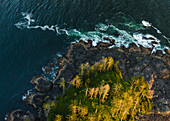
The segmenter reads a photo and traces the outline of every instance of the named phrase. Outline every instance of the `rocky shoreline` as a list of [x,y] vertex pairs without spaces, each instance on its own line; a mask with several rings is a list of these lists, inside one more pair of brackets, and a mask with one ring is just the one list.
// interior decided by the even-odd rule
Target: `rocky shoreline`
[[[81,39],[80,42],[74,43],[70,46],[66,54],[61,57],[57,57],[58,67],[58,72],[56,73],[56,77],[52,82],[48,80],[41,76],[40,77],[34,76],[31,82],[35,85],[35,89],[38,93],[31,93],[28,95],[26,95],[26,99],[24,101],[38,111],[37,115],[33,115],[31,112],[25,111],[19,109],[12,112],[7,116],[7,121],[23,121],[27,120],[32,121],[46,121],[46,116],[42,107],[43,103],[48,102],[54,101],[56,97],[62,94],[62,90],[59,86],[58,83],[63,76],[66,81],[66,87],[69,87],[69,81],[76,75],[78,67],[83,63],[87,62],[91,65],[100,60],[104,57],[112,56],[115,61],[119,61],[118,66],[123,75],[124,79],[128,80],[131,76],[135,75],[139,77],[144,76],[145,80],[149,82],[150,92],[152,96],[153,110],[154,116],[153,114],[141,117],[137,117],[136,120],[144,120],[149,117],[151,119],[157,116],[159,116],[161,120],[165,120],[170,119],[170,95],[168,94],[170,91],[170,50],[165,50],[167,54],[163,54],[161,50],[151,54],[152,49],[142,47],[144,46],[137,47],[134,43],[130,44],[129,48],[126,48],[123,46],[119,48],[117,47],[108,48],[114,44],[114,40],[106,37],[103,39],[109,42],[100,42],[94,47],[91,40],[88,40],[88,42],[85,42]],[[166,113],[166,116],[162,115]],[[52,68],[53,64],[50,65]]]

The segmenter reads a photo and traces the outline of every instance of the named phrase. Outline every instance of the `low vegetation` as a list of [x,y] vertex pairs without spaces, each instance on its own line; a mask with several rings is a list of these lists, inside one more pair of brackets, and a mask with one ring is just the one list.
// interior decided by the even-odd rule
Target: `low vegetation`
[[70,82],[71,86],[65,90],[65,82],[63,77],[59,85],[63,90],[63,95],[56,98],[55,102],[47,103],[44,104],[44,109],[47,114],[48,121],[89,121],[121,121],[134,120],[134,116],[146,113],[151,110],[152,106],[150,102],[150,96],[148,84],[143,77],[139,78],[135,76],[130,79],[131,80],[125,81],[123,78],[121,73],[118,68],[117,61],[116,63],[112,57],[104,58],[99,62],[96,62],[94,65],[90,66],[89,63],[82,64],[79,68],[78,73],[73,80]]

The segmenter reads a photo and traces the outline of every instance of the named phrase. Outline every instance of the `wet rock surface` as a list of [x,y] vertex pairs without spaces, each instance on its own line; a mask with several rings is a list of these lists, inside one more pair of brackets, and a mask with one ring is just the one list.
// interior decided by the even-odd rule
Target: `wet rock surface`
[[[131,79],[129,78],[134,75],[139,77],[144,76],[145,80],[148,81],[152,96],[153,108],[154,112],[159,112],[163,113],[170,110],[169,108],[170,100],[169,91],[170,93],[170,55],[167,50],[166,54],[158,53],[153,53],[151,56],[152,49],[144,48],[143,46],[137,47],[134,43],[130,44],[129,48],[125,48],[124,46],[117,48],[119,47],[107,48],[115,43],[107,38],[103,38],[111,42],[109,43],[100,43],[95,47],[92,46],[92,41],[89,39],[87,43],[81,40],[77,43],[72,44],[69,48],[67,53],[61,57],[57,58],[58,66],[59,68],[55,78],[52,82],[48,80],[43,77],[35,77],[32,81],[35,85],[35,89],[37,90],[37,94],[29,94],[25,100],[29,105],[32,105],[36,110],[37,108],[39,119],[46,120],[42,107],[43,103],[47,102],[54,101],[56,97],[62,94],[62,89],[58,87],[58,82],[64,77],[66,83],[66,87],[69,87],[69,83],[72,79],[77,73],[78,67],[83,63],[89,62],[90,65],[94,64],[95,62],[100,61],[103,57],[107,57],[112,56],[115,61],[119,61],[118,65],[121,72],[125,80]],[[149,118],[149,116],[146,117]],[[49,65],[52,66],[54,65]]]

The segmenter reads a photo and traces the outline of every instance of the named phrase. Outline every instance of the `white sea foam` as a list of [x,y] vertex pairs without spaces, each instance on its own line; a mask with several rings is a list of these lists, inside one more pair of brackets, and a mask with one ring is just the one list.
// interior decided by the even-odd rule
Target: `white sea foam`
[[[52,31],[60,35],[61,34],[65,34],[68,36],[77,37],[81,40],[88,41],[86,40],[91,39],[92,41],[93,46],[96,46],[98,42],[110,42],[105,40],[104,41],[103,37],[108,37],[115,40],[115,46],[119,47],[123,45],[126,47],[129,47],[130,43],[134,42],[139,48],[139,44],[142,45],[147,48],[153,48],[153,52],[155,52],[157,50],[161,50],[164,52],[163,48],[169,48],[165,46],[161,46],[160,44],[160,40],[157,39],[157,38],[150,34],[135,33],[131,35],[127,31],[116,28],[114,25],[108,25],[101,23],[95,26],[95,31],[82,32],[78,30],[74,29],[71,29],[61,28],[56,25],[52,25],[50,26],[46,25],[42,26],[37,25],[33,25],[31,24],[36,22],[35,19],[31,18],[34,16],[32,14],[28,13],[24,12],[26,13],[22,13],[22,15],[24,19],[24,21],[19,22],[15,24],[16,27],[20,29],[25,29],[23,28],[32,29],[40,29],[44,31],[48,30],[51,31]],[[162,35],[162,36],[169,41],[170,39],[163,35],[162,34],[160,30],[153,26],[150,22],[144,20],[143,19],[142,24],[147,27],[151,27],[156,30],[158,34]],[[150,37],[154,38],[155,40],[158,44],[152,44],[152,41],[148,39],[144,39],[143,37],[149,38]],[[119,36],[117,37],[108,33],[108,30],[110,33],[110,31],[114,33],[115,31],[119,33]],[[79,41],[77,40],[73,41],[75,42]],[[43,67],[42,70],[44,71]]]
[[110,26],[107,26],[104,24],[101,23],[95,26],[98,27],[94,29],[102,31],[107,31],[109,27]]
[[4,120],[7,121],[8,114],[6,114]]
[[147,27],[151,27],[156,30],[158,34],[161,34],[161,31],[154,26],[150,23],[147,21],[143,20],[142,23],[143,25]]
[[61,57],[63,56],[59,53],[55,54],[58,56],[56,57]]
[[24,17],[24,21],[19,22],[15,24],[16,27],[20,29],[22,29],[27,28],[30,24],[31,26],[32,21],[34,24],[35,20],[33,19],[32,18],[32,14],[31,13],[23,12],[20,14]]
[[28,94],[32,93],[33,90],[31,89],[26,91],[28,92],[26,94],[22,96],[22,100],[25,100],[27,95],[30,95]]
[[142,24],[147,27],[151,27],[156,30],[157,33],[161,35],[162,35],[162,37],[168,41],[169,44],[170,42],[170,38],[168,38],[164,35],[162,33],[160,30],[147,21],[143,20],[142,23]]
[[[74,29],[74,31],[67,31],[69,36],[79,36],[81,41],[82,40],[83,40],[87,42],[88,39],[91,39],[92,41],[93,46],[96,46],[98,42],[102,41],[103,42],[110,42],[105,40],[104,41],[103,37],[108,37],[115,40],[115,45],[114,45],[108,48],[115,47],[119,47],[123,45],[127,48],[128,46],[129,48],[130,43],[134,43],[139,47],[141,45],[145,47],[146,48],[153,48],[152,54],[154,52],[156,52],[156,50],[162,50],[163,53],[165,53],[164,50],[164,48],[168,48],[168,49],[170,48],[166,46],[162,47],[160,44],[160,40],[155,37],[154,36],[150,34],[134,33],[132,36],[127,32],[123,30],[121,30],[112,25],[111,25],[100,24],[96,26],[99,27],[94,29],[97,31],[90,31],[85,33],[79,32],[80,31]],[[103,33],[100,31],[107,31],[107,29],[109,29],[115,31],[115,30],[121,35],[117,37],[116,37],[113,35],[108,35],[107,32]],[[152,42],[154,41],[158,43],[159,44],[153,44]],[[145,38],[147,38],[149,39],[143,39]],[[152,38],[153,39],[150,39],[148,38]],[[76,41],[77,43],[77,40]]]
[[32,18],[31,20],[32,14],[28,14],[24,17],[27,21],[29,26],[31,23],[31,22],[35,22],[34,18],[33,20]]
[[147,21],[143,20],[142,23],[144,26],[149,27],[153,25]]
[[156,33],[161,34],[161,31],[155,27],[153,25],[152,27],[158,32]]
[[45,72],[45,68],[43,67],[41,68],[43,72]]
[[20,14],[23,16],[24,20],[19,22],[15,24],[16,27],[20,29],[26,29],[24,28],[31,29],[40,29],[44,31],[47,30],[54,31],[55,33],[55,31],[59,34],[60,34],[58,30],[60,28],[56,25],[54,25],[48,26],[50,25],[38,26],[40,25],[33,26],[32,23],[35,23],[35,19],[32,18],[33,16],[31,13],[23,12]]

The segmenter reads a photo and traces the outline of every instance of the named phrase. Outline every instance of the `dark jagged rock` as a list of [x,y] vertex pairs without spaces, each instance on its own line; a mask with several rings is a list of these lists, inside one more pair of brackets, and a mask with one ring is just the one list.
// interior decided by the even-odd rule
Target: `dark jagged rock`
[[143,36],[142,39],[148,40],[148,38]]
[[91,48],[92,46],[92,40],[88,39],[87,42],[87,44],[85,41],[81,40],[79,42],[84,44],[87,48]]
[[41,120],[42,121],[47,121],[47,118],[43,108],[41,107],[39,110],[38,114]]
[[150,40],[155,40],[155,38],[151,37],[147,38]]
[[141,50],[135,43],[131,43],[129,46],[129,49],[128,47],[129,54],[132,52],[136,51],[140,52]]
[[161,50],[157,50],[155,54],[152,54],[159,57],[162,57],[164,55],[162,51]]
[[49,67],[53,67],[54,66],[54,62],[53,64],[52,62],[48,64]]
[[103,40],[107,40],[108,41],[113,45],[115,45],[115,40],[108,37],[103,37]]
[[52,85],[51,81],[48,80],[43,77],[35,77],[32,79],[32,83],[36,84],[35,85],[35,89],[39,92],[43,92],[47,91],[51,89]]
[[[66,62],[65,66],[63,68],[60,72],[60,73],[57,78],[60,79],[61,79],[63,76],[65,80],[71,80],[73,76],[73,75],[76,71],[74,68],[74,66]],[[60,80],[57,80],[55,84],[58,84],[56,83]],[[68,70],[72,70],[72,72],[70,71]]]
[[142,39],[149,40],[155,40],[155,38],[151,37],[147,38],[149,37],[144,37],[143,35]]
[[152,41],[152,44],[158,44],[158,42],[154,41]]
[[152,49],[150,48],[146,48],[139,44],[142,54],[146,55],[150,55],[152,51]]
[[26,99],[24,100],[27,104],[31,105],[34,109],[38,109],[41,108],[44,102],[44,97],[45,99],[46,95],[45,93],[37,93],[39,94],[31,93],[33,94],[26,95]]
[[170,50],[166,49],[165,48],[165,52],[170,55]]
[[112,45],[112,44],[104,42],[100,42],[97,44],[97,48],[105,48],[103,47],[107,48]]
[[109,37],[103,37],[104,40],[112,41],[111,40]]
[[15,110],[8,115],[7,120],[8,121],[38,121],[37,117],[36,119],[35,117],[31,112],[27,111],[27,112],[20,109],[16,110]]
[[39,109],[37,108],[41,108],[44,102],[44,100],[45,96],[40,94],[41,93],[37,94],[33,96],[31,101],[33,106],[35,107],[33,108]]
[[52,72],[52,68],[47,66],[45,66],[44,69],[45,73],[51,73]]
[[136,117],[136,121],[169,121],[170,119],[170,115],[165,115],[165,116],[161,114],[147,114],[140,116]]

